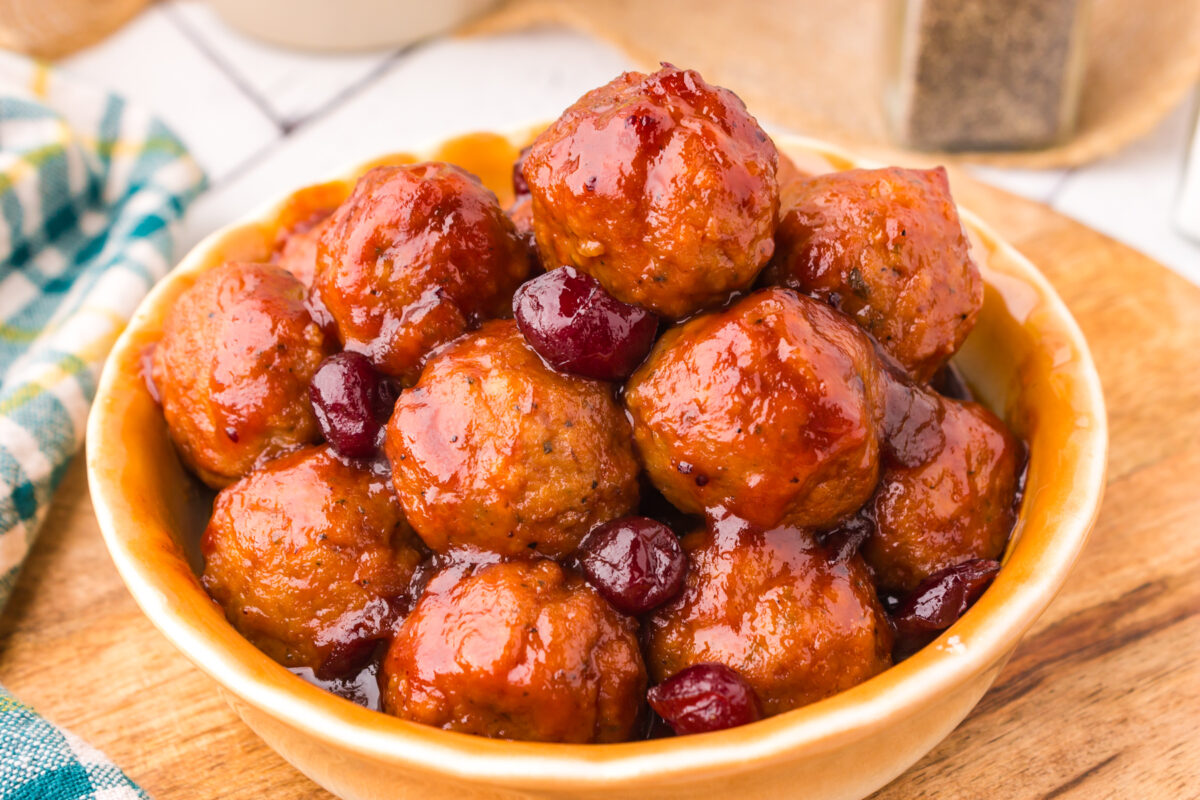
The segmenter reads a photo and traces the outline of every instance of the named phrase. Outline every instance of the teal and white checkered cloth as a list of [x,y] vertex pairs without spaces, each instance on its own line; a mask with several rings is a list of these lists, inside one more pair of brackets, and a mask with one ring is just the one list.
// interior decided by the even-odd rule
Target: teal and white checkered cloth
[[[185,208],[204,186],[204,175],[176,137],[159,122],[115,97],[70,82],[43,66],[0,51],[0,610],[7,598],[64,470],[82,443],[86,417],[104,358],[147,290],[171,267],[173,230]],[[97,752],[46,722],[0,689],[0,798],[120,800],[145,796]]]

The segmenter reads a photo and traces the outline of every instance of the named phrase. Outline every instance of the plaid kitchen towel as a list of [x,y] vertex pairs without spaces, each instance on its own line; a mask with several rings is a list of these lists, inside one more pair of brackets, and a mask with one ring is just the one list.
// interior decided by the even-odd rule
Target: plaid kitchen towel
[[172,226],[203,185],[203,173],[173,134],[159,122],[115,97],[74,83],[33,62],[0,51],[0,607],[4,603],[63,471],[82,442],[86,417],[104,357],[145,293],[171,266]]
[[[78,85],[33,62],[0,51],[0,607],[1,611],[65,468],[82,443],[86,417],[104,358],[147,290],[171,267],[173,231],[185,208],[204,186],[204,175],[176,137],[159,122],[116,97]],[[98,753],[70,734],[54,727],[0,689],[0,800],[119,800],[146,796]]]
[[0,797],[13,800],[148,800],[144,792],[134,785],[100,753],[75,736],[52,725],[0,688]]

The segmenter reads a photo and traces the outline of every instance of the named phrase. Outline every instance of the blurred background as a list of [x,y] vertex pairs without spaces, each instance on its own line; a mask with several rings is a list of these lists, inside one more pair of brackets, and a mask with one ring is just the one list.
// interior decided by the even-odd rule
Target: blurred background
[[1185,181],[1189,149],[1195,149],[1196,80],[1200,67],[1200,4],[1191,0],[859,0],[793,0],[771,3],[473,0],[436,3],[371,0],[0,0],[0,45],[45,59],[66,76],[119,94],[164,120],[206,170],[210,186],[192,208],[177,242],[181,252],[207,233],[275,195],[370,156],[475,129],[512,129],[552,118],[582,93],[626,70],[670,59],[738,92],[768,128],[817,136],[895,163],[962,162],[983,180],[1050,206],[1138,249],[1200,283],[1200,229],[1200,176]]

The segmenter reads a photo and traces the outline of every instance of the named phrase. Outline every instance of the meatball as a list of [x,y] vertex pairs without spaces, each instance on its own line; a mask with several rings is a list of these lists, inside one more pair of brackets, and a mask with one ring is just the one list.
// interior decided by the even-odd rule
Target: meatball
[[312,286],[316,265],[318,243],[330,218],[326,217],[315,222],[309,227],[293,231],[283,239],[278,249],[276,264],[287,270],[306,287]]
[[892,633],[860,556],[837,561],[805,532],[787,527],[765,531],[727,523],[688,535],[682,540],[689,564],[684,593],[645,620],[646,663],[653,681],[660,682],[693,664],[717,662],[736,670],[755,689],[766,716],[781,713],[848,689],[891,666]]
[[283,456],[220,492],[212,516],[200,543],[205,562],[202,582],[212,597],[223,607],[230,622],[255,645],[284,666],[312,668],[317,675],[329,679],[353,671],[369,657],[379,641],[388,639],[408,599],[409,582],[422,557],[420,544],[405,521],[386,477],[340,459],[326,445]]
[[782,208],[774,259],[763,276],[768,282],[790,287],[833,305],[851,316],[919,381],[926,382],[957,350],[973,327],[983,301],[983,282],[969,255],[969,246],[951,196],[945,169],[915,170],[894,168],[835,172],[788,183],[788,205]]
[[230,263],[204,273],[177,301],[164,323],[163,336],[154,353],[152,371],[169,431],[184,462],[207,484],[218,489],[244,475],[261,462],[317,440],[320,433],[309,401],[308,382],[331,348],[304,304],[305,289],[291,274],[277,266],[254,263]]
[[634,424],[636,445],[651,481],[674,506],[689,514],[722,508],[764,528],[782,524],[810,527],[830,526],[868,501],[877,481],[882,389],[878,363],[866,335],[829,306],[776,287],[748,296],[724,311],[699,317],[666,332],[626,386],[625,401]]
[[914,449],[926,454],[921,459],[909,459],[908,465],[886,462],[872,505],[876,526],[862,551],[881,590],[900,593],[912,592],[923,579],[940,570],[973,559],[1000,559],[1016,517],[1015,499],[1023,447],[994,414],[976,403],[964,403],[927,394],[933,402],[935,425],[927,427],[938,432]]
[[674,319],[723,302],[731,291],[748,288],[771,256],[778,209],[775,147],[734,93],[706,83],[697,73],[666,66],[651,75],[629,72],[584,96],[536,139],[522,169],[532,195],[535,236],[547,267],[569,264],[596,277],[612,295]]
[[634,621],[617,613],[577,575],[548,560],[491,563],[462,578],[455,567],[434,576],[425,594],[399,628],[383,664],[383,704],[388,713],[440,728],[498,738],[551,742],[615,742],[630,739],[638,725],[646,688],[646,678]]
[[527,194],[519,196],[509,208],[507,212],[513,224],[518,237],[525,247],[530,266],[530,274],[539,274],[543,271],[533,230],[533,211],[531,198]]
[[417,385],[401,394],[387,428],[386,445],[396,490],[413,527],[433,551],[468,545],[506,555],[536,550],[550,556],[568,555],[593,526],[629,513],[638,503],[638,474],[629,425],[607,384],[553,371],[526,345],[514,322],[505,320],[486,323],[480,330],[453,343],[430,359]]
[[482,186],[476,178],[454,166],[440,163],[375,168],[361,178],[349,199],[335,212],[318,244],[314,293],[331,315],[346,349],[367,354],[380,371],[410,383],[419,375],[421,362],[431,349],[462,334],[481,320],[510,314],[512,293],[530,271],[527,252],[493,193]]

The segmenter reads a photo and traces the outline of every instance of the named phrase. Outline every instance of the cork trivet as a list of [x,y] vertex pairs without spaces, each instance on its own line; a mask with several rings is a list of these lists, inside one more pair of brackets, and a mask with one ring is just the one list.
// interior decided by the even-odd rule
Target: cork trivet
[[0,0],[0,47],[44,59],[52,59],[67,55],[102,39],[121,26],[152,0]]
[[[889,143],[881,98],[885,74],[885,0],[780,0],[771,3],[722,0],[587,0],[513,0],[463,30],[468,35],[556,24],[571,26],[613,41],[646,68],[662,60],[697,69],[709,80],[736,91],[758,118],[886,160],[906,159],[906,152]],[[1150,130],[1179,100],[1200,75],[1200,3],[1195,0],[1094,0],[1087,26],[1084,83],[1077,130],[1069,140],[1048,149],[1030,151],[939,154],[939,159],[1035,168],[1073,166],[1107,155]]]

